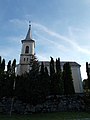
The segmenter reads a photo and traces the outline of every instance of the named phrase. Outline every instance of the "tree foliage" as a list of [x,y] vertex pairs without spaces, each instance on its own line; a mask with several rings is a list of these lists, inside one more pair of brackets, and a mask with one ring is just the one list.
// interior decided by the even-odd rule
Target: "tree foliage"
[[14,74],[14,77],[12,73],[11,75],[11,68],[12,70],[11,61],[9,61],[7,66],[7,70],[5,72],[5,59],[1,59],[1,56],[0,58],[0,97],[5,97],[5,96],[9,97],[13,95],[13,87],[14,79],[16,78]]
[[63,67],[63,73],[61,69],[60,58],[56,59],[56,62],[54,62],[54,60],[51,56],[50,65],[50,74],[47,68],[43,62],[42,61],[41,66],[37,59],[36,56],[33,56],[30,62],[30,69],[29,73],[26,73],[20,76],[15,76],[16,60],[14,59],[11,63],[11,60],[10,59],[7,65],[7,71],[5,71],[5,59],[1,59],[1,56],[0,59],[0,97],[4,97],[5,96],[10,97],[14,96],[21,100],[25,102],[29,102],[31,104],[36,105],[36,104],[44,102],[44,101],[48,95],[55,95],[70,94],[74,94],[73,80],[72,78],[71,69],[69,63],[66,63]]
[[50,76],[52,77],[55,72],[54,65],[54,61],[52,57],[51,56],[50,67]]
[[58,89],[58,94],[63,94],[64,92],[64,85],[62,77],[62,74],[60,62],[60,58],[56,59],[56,76]]
[[86,66],[87,78],[87,88],[90,89],[90,73],[89,75],[90,71],[90,70],[88,62],[86,62]]
[[64,94],[69,95],[67,94],[71,95],[69,94],[74,94],[75,93],[74,88],[72,75],[71,68],[69,62],[68,62],[64,64],[63,69],[63,77],[62,78],[64,82]]

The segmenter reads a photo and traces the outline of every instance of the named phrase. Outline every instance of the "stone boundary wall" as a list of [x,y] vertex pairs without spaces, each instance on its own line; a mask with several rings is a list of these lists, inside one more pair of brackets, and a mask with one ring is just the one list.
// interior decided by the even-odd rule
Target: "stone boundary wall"
[[[24,103],[16,98],[15,99],[3,97],[4,98],[0,98],[0,113],[7,114],[9,114],[11,109],[11,104],[12,106],[12,113],[19,114],[28,114],[37,113],[41,112],[39,113],[50,112],[58,112],[62,111],[60,112],[65,111],[85,111],[85,104],[83,98],[83,96],[77,95],[72,96],[68,96],[62,95],[63,96],[57,95],[55,96],[51,95],[53,96],[48,96],[45,101],[44,103],[36,105],[36,106],[31,105],[28,103]],[[12,104],[12,99],[13,100],[14,100],[12,105],[11,102]]]

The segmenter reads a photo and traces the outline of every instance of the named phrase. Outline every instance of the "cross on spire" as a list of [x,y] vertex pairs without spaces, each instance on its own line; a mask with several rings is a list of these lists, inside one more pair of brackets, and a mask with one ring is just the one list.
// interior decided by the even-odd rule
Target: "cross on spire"
[[29,26],[31,30],[31,21],[29,21]]
[[31,21],[29,21],[29,27],[31,25]]

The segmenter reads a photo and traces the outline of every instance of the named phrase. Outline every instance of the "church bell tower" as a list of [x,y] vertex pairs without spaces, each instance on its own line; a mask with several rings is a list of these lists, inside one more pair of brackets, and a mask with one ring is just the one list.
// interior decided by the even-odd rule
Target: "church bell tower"
[[25,72],[29,72],[30,68],[30,64],[32,59],[34,56],[34,54],[35,42],[32,38],[31,33],[31,24],[29,24],[29,28],[25,39],[20,41],[22,42],[22,48],[20,56],[20,61],[18,70],[18,74],[21,75],[25,73]]

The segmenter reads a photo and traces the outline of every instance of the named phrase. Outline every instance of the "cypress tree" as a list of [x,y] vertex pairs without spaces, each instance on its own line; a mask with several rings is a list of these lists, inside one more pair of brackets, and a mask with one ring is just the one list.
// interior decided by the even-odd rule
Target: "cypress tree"
[[0,57],[0,75],[2,70],[1,67],[1,55]]
[[50,82],[48,72],[47,67],[45,67],[43,63],[42,61],[41,66],[39,78],[39,87],[40,89],[39,90],[41,94],[40,95],[40,96],[42,100],[42,103],[44,99],[45,101],[46,96],[49,95],[50,87]]
[[7,67],[7,73],[10,74],[11,74],[11,60],[9,60]]
[[68,62],[64,64],[63,69],[63,78],[62,76],[64,83],[64,94],[69,95],[67,94],[71,95],[69,94],[74,94],[75,92],[74,88],[72,75],[71,68],[69,62]]
[[[39,85],[38,81],[39,77],[39,64],[37,59],[36,56],[32,56],[32,58],[30,62],[30,69],[29,73],[25,73],[23,76],[22,75],[20,79],[23,79],[24,82],[20,81],[22,82],[22,86],[24,86],[24,90],[21,86],[21,90],[22,88],[24,92],[25,90],[25,95],[24,93],[23,97],[21,93],[21,99],[22,97],[25,101],[26,99],[26,102],[30,102],[30,104],[37,104],[38,100],[39,101],[38,97],[40,96],[39,91]],[[19,84],[18,81],[17,79],[17,84]]]
[[45,68],[45,75],[48,76],[49,76],[48,70],[46,66]]
[[59,94],[63,94],[64,90],[64,86],[62,76],[61,67],[60,62],[60,58],[56,59],[56,83],[55,83],[57,87],[57,93]]
[[1,55],[0,57],[0,71],[1,69]]
[[1,68],[4,73],[5,67],[5,59],[3,59],[1,64]]
[[12,74],[16,75],[15,74],[15,70],[16,64],[16,59],[14,59],[12,63]]
[[52,57],[51,56],[50,67],[50,76],[53,76],[54,72],[55,74],[54,65],[54,61]]
[[5,80],[6,82],[5,71],[4,73],[5,67],[5,59],[1,60],[1,56],[0,58],[0,96],[3,96],[5,92],[5,90],[6,86],[5,88],[6,83]]
[[40,71],[41,75],[44,75],[44,65],[42,61],[41,66],[41,70]]
[[57,73],[61,72],[61,67],[60,62],[60,58],[56,59],[56,71]]
[[90,88],[90,74],[89,76],[90,68],[88,67],[89,65],[87,61],[86,63],[86,67],[87,77],[88,86],[87,86],[89,90]]
[[54,62],[53,58],[51,56],[50,65],[50,92],[51,94],[55,94],[55,88],[54,90],[55,86],[55,75]]

